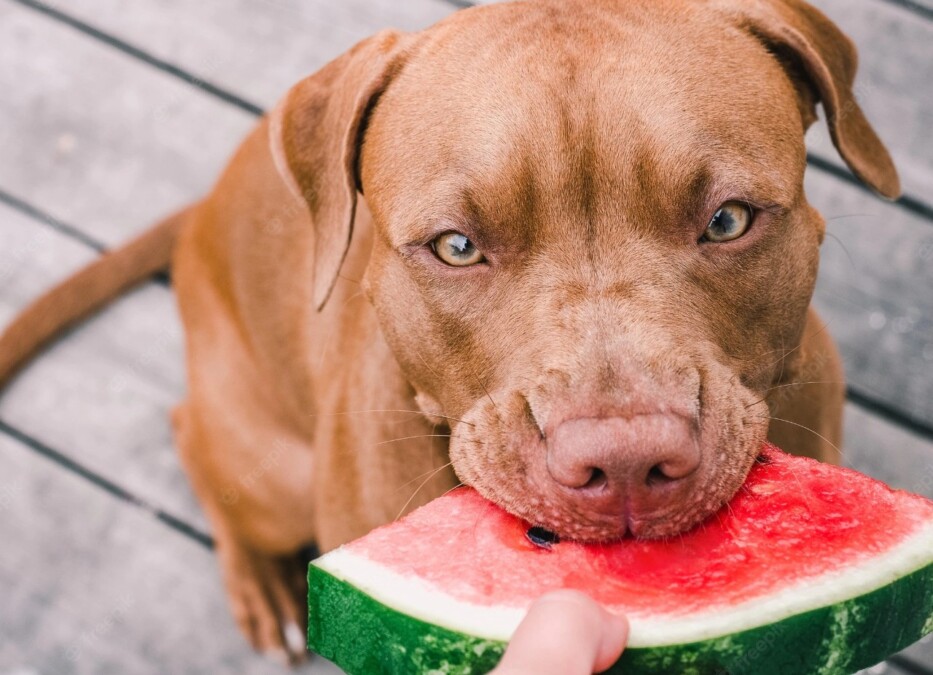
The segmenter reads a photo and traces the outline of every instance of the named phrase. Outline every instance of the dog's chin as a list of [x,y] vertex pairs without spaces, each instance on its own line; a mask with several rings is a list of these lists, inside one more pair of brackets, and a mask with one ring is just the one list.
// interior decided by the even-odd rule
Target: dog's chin
[[589,543],[608,542],[627,537],[662,539],[680,535],[714,516],[741,488],[767,435],[767,424],[759,408],[766,405],[749,392],[736,392],[735,401],[704,416],[699,437],[703,459],[687,496],[666,502],[640,505],[620,496],[617,507],[588,510],[568,492],[554,485],[540,459],[544,444],[537,430],[521,424],[507,425],[509,406],[501,406],[495,416],[470,415],[470,425],[460,425],[451,438],[450,457],[459,479],[502,508],[533,526],[542,527],[563,539]]

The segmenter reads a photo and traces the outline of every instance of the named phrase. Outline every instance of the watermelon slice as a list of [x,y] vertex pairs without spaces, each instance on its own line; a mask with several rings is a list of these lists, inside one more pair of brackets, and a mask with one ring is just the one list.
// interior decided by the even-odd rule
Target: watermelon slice
[[610,672],[675,674],[746,673],[757,675],[846,674],[874,664],[933,631],[933,501],[894,490],[857,472],[787,455],[767,445],[744,486],[729,505],[710,520],[682,536],[664,541],[621,540],[615,543],[586,545],[556,538],[506,513],[465,487],[314,561],[309,570],[309,646],[353,675],[428,673],[482,674],[493,668],[532,599],[552,589],[573,588],[630,617],[630,645]]

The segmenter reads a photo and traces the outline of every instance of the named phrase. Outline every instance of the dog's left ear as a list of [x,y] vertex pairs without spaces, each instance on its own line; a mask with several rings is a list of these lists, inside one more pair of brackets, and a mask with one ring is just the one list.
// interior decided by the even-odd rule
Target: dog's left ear
[[[882,196],[893,200],[900,195],[900,184],[897,172],[888,152],[865,117],[854,96],[853,87],[857,65],[857,52],[852,42],[819,10],[800,0],[719,0],[716,4],[738,19],[739,25],[760,40],[767,48],[792,66],[799,66],[812,92],[825,108],[830,135],[838,152],[855,175]],[[814,99],[810,94],[802,104],[808,108],[804,122],[815,120]]]
[[349,247],[357,201],[359,152],[368,117],[382,93],[401,66],[412,36],[387,29],[359,43],[350,50],[292,88],[271,118],[272,134],[278,134],[287,167],[280,167],[280,172],[290,174],[285,177],[307,203],[314,232],[314,302],[319,311],[330,295]]

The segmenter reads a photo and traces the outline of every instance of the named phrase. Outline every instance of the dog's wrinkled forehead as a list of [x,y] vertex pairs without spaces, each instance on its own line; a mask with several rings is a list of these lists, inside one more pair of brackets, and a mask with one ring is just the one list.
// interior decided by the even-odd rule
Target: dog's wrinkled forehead
[[[465,16],[428,34],[378,104],[364,145],[363,170],[391,201],[373,206],[400,221],[414,222],[424,210],[458,203],[463,211],[480,211],[487,222],[520,220],[544,228],[563,210],[572,218],[582,209],[609,215],[624,204],[627,218],[636,222],[696,209],[709,200],[750,193],[760,202],[787,203],[796,196],[804,166],[803,131],[796,91],[781,66],[753,36],[704,15],[699,9],[665,13],[665,3],[606,3],[581,4],[521,3]],[[393,170],[403,153],[410,169],[403,174]],[[539,208],[546,208],[551,218],[540,218]]]

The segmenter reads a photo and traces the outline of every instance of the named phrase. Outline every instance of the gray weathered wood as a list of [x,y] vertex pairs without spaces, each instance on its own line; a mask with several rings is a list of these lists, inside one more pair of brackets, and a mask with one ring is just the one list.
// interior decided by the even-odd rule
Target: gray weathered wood
[[906,672],[889,663],[885,662],[859,672],[854,675],[906,675]]
[[929,670],[933,670],[933,634],[930,634],[911,647],[903,651],[900,655],[906,659],[911,663],[926,667]]
[[891,403],[919,421],[933,422],[933,254],[933,225],[901,209],[810,169],[807,178],[808,199],[827,217],[829,236],[823,245],[822,262],[815,303],[829,323],[829,331],[839,341],[846,363],[848,377],[853,386],[877,399]]
[[264,106],[271,106],[295,82],[312,73],[359,41],[383,29],[417,30],[436,22],[452,12],[455,8],[443,0],[342,0],[338,2],[314,0],[208,0],[196,3],[174,0],[135,3],[133,12],[126,12],[120,0],[68,0],[59,4],[62,9],[116,35],[239,95]]
[[845,464],[885,482],[893,487],[917,493],[933,499],[933,441],[921,437],[883,420],[854,404],[848,404],[845,411],[843,452]]
[[[183,394],[183,361],[180,329],[170,290],[151,283],[125,297],[54,346],[23,371],[0,396],[0,418],[128,490],[135,495],[203,529],[208,527],[181,471],[171,441],[168,412]],[[95,256],[88,248],[6,207],[0,206],[0,326],[5,326],[15,313],[37,294]]]
[[237,142],[255,122],[252,117],[71,29],[18,5],[3,1],[0,5],[0,105],[0,144],[4,155],[0,167],[0,183],[6,191],[42,207],[59,219],[80,225],[82,230],[113,245],[151,224],[154,219],[203,194],[214,181]]
[[[0,587],[4,588],[0,612],[0,670],[6,672],[54,673],[58,675],[124,673],[137,675],[171,673],[282,673],[289,672],[253,654],[234,628],[211,553],[167,528],[142,511],[118,501],[4,436],[0,436],[0,561]],[[312,672],[333,675],[337,670],[319,662]]]

